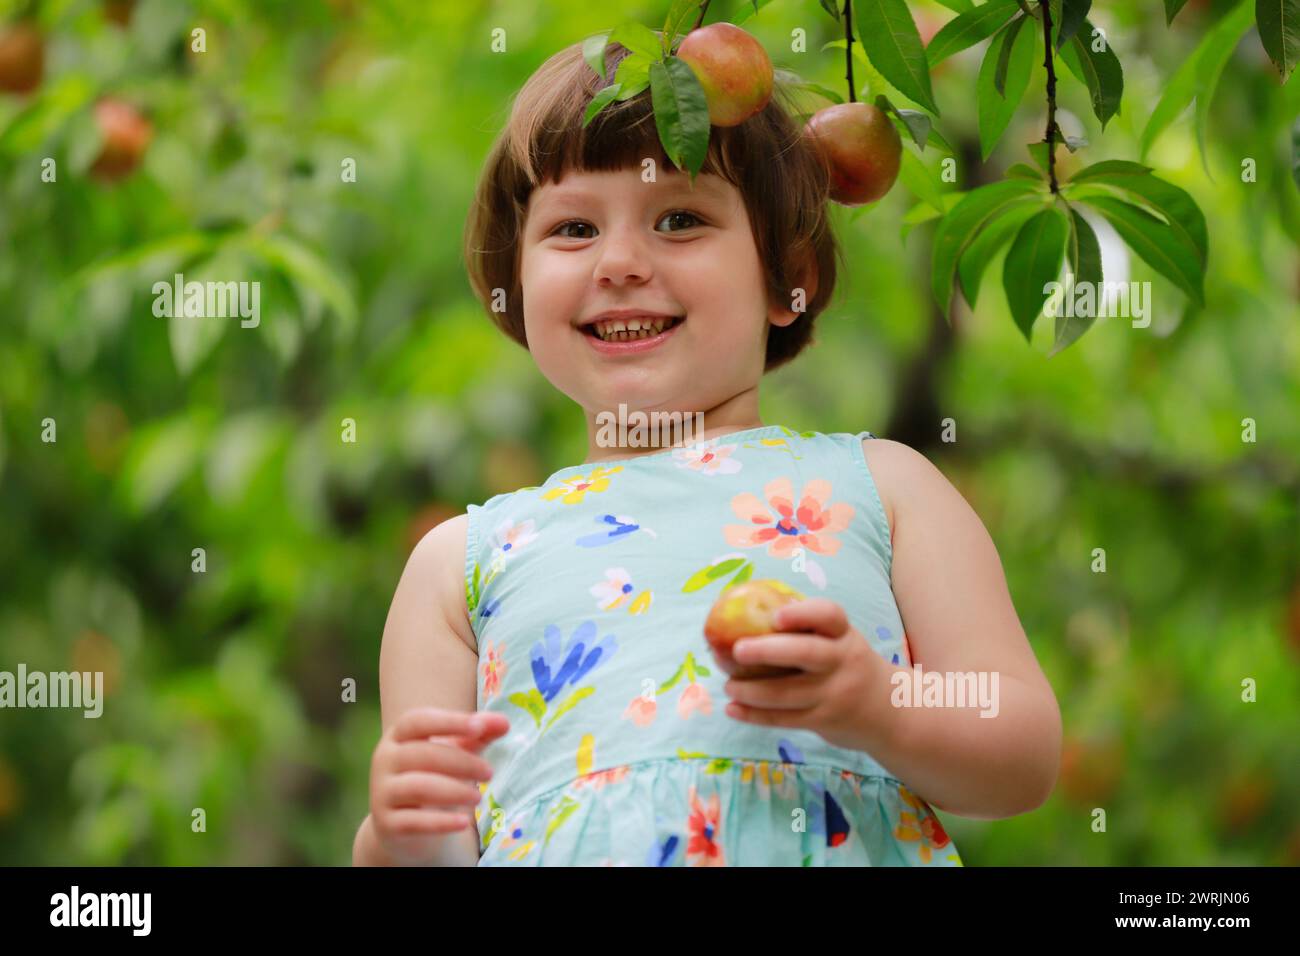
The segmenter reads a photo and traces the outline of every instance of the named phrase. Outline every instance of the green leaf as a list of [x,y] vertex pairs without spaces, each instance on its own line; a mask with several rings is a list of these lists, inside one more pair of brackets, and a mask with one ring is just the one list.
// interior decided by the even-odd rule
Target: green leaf
[[937,116],[940,112],[933,98],[927,59],[919,34],[905,0],[860,0],[855,7],[859,39],[873,66],[899,91]]
[[1178,187],[1152,175],[1148,167],[1125,161],[1112,160],[1100,162],[1082,170],[1071,179],[1071,183],[1097,182],[1123,190],[1143,200],[1165,218],[1177,235],[1195,250],[1199,264],[1203,270],[1208,258],[1208,232],[1204,215],[1190,194]]
[[1024,163],[1016,163],[1009,166],[1004,175],[1009,178],[1014,178],[1027,179],[1036,182],[1044,182],[1044,177],[1042,172]]
[[1004,261],[1003,282],[1008,304],[1017,325],[1029,343],[1034,320],[1041,314],[1047,295],[1043,287],[1059,278],[1070,223],[1057,207],[1048,207],[1030,218],[1017,232]]
[[581,701],[595,692],[595,686],[586,686],[575,690],[569,695],[553,714],[547,723],[545,729],[549,729],[564,714],[573,708]]
[[129,450],[115,490],[125,500],[130,511],[137,515],[154,509],[187,477],[197,462],[206,443],[207,427],[195,417],[170,419],[138,429],[132,436]]
[[[1022,29],[1025,22],[1023,17],[1004,32],[999,43],[991,45],[985,55],[977,81],[977,98],[979,117],[979,129],[982,158],[987,160],[1008,126],[1028,87],[1034,61],[1037,41],[1035,31]],[[995,78],[999,63],[1008,44],[1005,95],[996,89]]]
[[[900,241],[904,241],[913,229],[920,224],[940,218],[946,210],[937,209],[928,202],[922,201],[912,206],[901,218]],[[955,193],[943,194],[958,199],[959,195]]]
[[[1100,247],[1094,231],[1085,219],[1071,206],[1070,211],[1070,232],[1067,248],[1067,256],[1073,284],[1091,283],[1097,296],[1101,295],[1103,277]],[[1095,322],[1096,314],[1083,316],[1066,314],[1069,310],[1062,308],[1056,319],[1054,344],[1048,356],[1054,355],[1077,340]]]
[[195,317],[182,315],[176,308],[168,319],[168,335],[172,356],[178,372],[183,377],[187,377],[212,350],[224,335],[227,328],[234,319],[216,317]]
[[[1076,35],[1062,50],[1062,57],[1072,72],[1088,86],[1094,112],[1104,128],[1109,119],[1119,112],[1123,88],[1123,75],[1121,66],[1108,41],[1103,41],[1100,33],[1094,38],[1095,29],[1089,20],[1084,19],[1085,36]],[[1098,51],[1092,48],[1099,43],[1104,48]]]
[[1110,197],[1088,196],[1084,201],[1101,212],[1114,227],[1126,244],[1154,269],[1171,280],[1199,306],[1204,306],[1203,273],[1197,255],[1197,250],[1171,226],[1134,205]]
[[674,0],[665,19],[662,35],[662,48],[665,54],[671,53],[674,47],[674,42],[678,36],[689,32],[689,26],[693,19],[697,15],[700,4],[699,0]]
[[[1203,168],[1208,176],[1210,172],[1205,137],[1208,124],[1210,107],[1221,76],[1238,43],[1249,27],[1249,8],[1243,3],[1239,10],[1235,10],[1221,21],[1212,32],[1216,37],[1216,45],[1207,47],[1199,63],[1199,83],[1197,88],[1194,127]],[[1223,33],[1219,33],[1219,27],[1223,27]]]
[[876,106],[888,114],[892,114],[897,121],[895,125],[900,127],[900,132],[906,132],[913,140],[919,148],[923,149],[928,137],[931,127],[931,121],[928,115],[921,111],[906,109],[899,109],[883,94],[875,98]]
[[841,18],[841,12],[838,5],[837,0],[819,0],[823,9],[833,17],[838,23]]
[[548,822],[544,832],[543,846],[547,845],[553,835],[580,806],[579,802],[566,795],[560,800],[559,804],[548,809]]
[[933,37],[926,49],[927,62],[932,69],[945,59],[994,34],[1006,24],[1017,9],[1016,0],[991,0],[981,6],[972,8],[944,25]]
[[467,580],[466,587],[467,605],[470,613],[476,610],[479,603],[481,591],[481,570],[479,562],[475,561],[472,576],[472,583]]
[[666,154],[678,168],[691,173],[692,181],[702,167],[708,150],[710,127],[708,108],[704,92],[694,72],[686,62],[676,57],[671,57],[664,61],[652,63],[650,69],[651,93],[656,126]]
[[651,65],[654,61],[636,54],[630,54],[620,62],[615,75],[615,83],[621,89],[614,98],[621,102],[633,98],[649,87],[650,83],[649,74]]
[[652,30],[637,21],[626,21],[615,28],[609,35],[609,41],[619,43],[628,50],[652,61],[663,59],[662,43]]
[[993,183],[968,192],[946,215],[936,230],[933,244],[931,273],[932,293],[946,317],[950,307],[954,274],[961,254],[986,222],[1005,205],[1037,190],[1036,184],[1020,179]]
[[622,88],[620,84],[615,83],[601,89],[592,99],[587,108],[584,115],[583,126],[586,127],[600,110],[610,102],[617,98]]
[[1070,178],[1069,182],[1076,183],[1100,179],[1104,180],[1119,176],[1149,175],[1153,173],[1153,168],[1140,163],[1122,160],[1106,160],[1091,165],[1077,172]]
[[942,6],[959,14],[964,14],[975,8],[972,0],[935,0]]
[[926,139],[927,145],[931,145],[941,149],[954,156],[956,151],[946,139],[938,132],[937,128],[932,125],[929,131]]
[[1174,121],[1193,100],[1197,100],[1197,134],[1204,160],[1204,126],[1215,86],[1224,66],[1252,22],[1250,4],[1242,0],[1239,5],[1208,30],[1202,40],[1165,83],[1164,91],[1151,115],[1141,136],[1141,155],[1145,157],[1160,133]]
[[1059,51],[1063,45],[1077,35],[1079,28],[1084,24],[1091,5],[1091,0],[1062,0],[1063,6],[1061,13],[1061,18],[1055,25],[1057,29],[1057,36],[1054,48]]
[[686,664],[684,661],[678,668],[670,679],[661,684],[655,691],[656,695],[661,695],[671,690],[681,679],[686,673]]
[[799,83],[797,88],[807,90],[815,93],[837,104],[844,104],[844,98],[837,92],[824,86],[814,83],[809,82]]
[[1257,26],[1263,46],[1285,82],[1300,58],[1300,0],[1256,0],[1255,9]]
[[1167,24],[1171,24],[1173,20],[1187,2],[1187,0],[1164,0]]
[[584,59],[596,74],[603,82],[607,82],[605,56],[605,52],[610,34],[606,32],[586,38],[583,42],[582,51]]
[[297,284],[318,295],[335,313],[349,332],[355,327],[358,317],[358,306],[349,288],[335,273],[331,266],[307,245],[284,233],[276,233],[264,236],[250,235],[240,243],[273,266],[278,267]]
[[774,0],[738,0],[736,7],[730,16],[725,18],[729,22],[738,25],[743,23],[758,13],[761,8],[770,4]]
[[1277,166],[1274,171],[1275,191],[1280,222],[1285,233],[1295,244],[1300,245],[1300,183],[1287,176],[1282,166]]
[[962,255],[958,265],[958,278],[962,295],[973,310],[976,304],[982,277],[991,260],[1011,239],[1027,220],[1042,208],[1042,201],[1030,198],[1016,201],[1006,206],[981,230]]
[[917,225],[940,218],[945,215],[963,198],[963,194],[955,191],[941,193],[942,210],[937,210],[927,202],[919,202],[908,211],[901,219],[900,240],[904,240]]
[[943,191],[935,178],[913,151],[904,149],[900,169],[900,178],[905,186],[914,196],[928,203],[941,214],[944,210]]
[[539,728],[541,727],[541,721],[546,711],[546,704],[539,691],[535,688],[531,688],[525,693],[517,692],[509,695],[508,700],[520,707],[530,714]]
[[754,570],[753,562],[747,561],[745,563],[724,589],[736,586],[750,579]]
[[721,577],[742,566],[746,560],[742,558],[732,558],[708,566],[694,573],[687,581],[682,589],[684,593],[692,592],[700,589]]
[[1292,146],[1292,177],[1297,187],[1300,188],[1300,117],[1298,117],[1292,128],[1291,134]]
[[997,63],[994,74],[994,87],[1001,96],[1005,97],[1006,93],[1005,86],[1008,67],[1016,36],[1025,25],[1028,18],[1022,14],[1011,23],[1006,32],[1001,38],[998,55]]

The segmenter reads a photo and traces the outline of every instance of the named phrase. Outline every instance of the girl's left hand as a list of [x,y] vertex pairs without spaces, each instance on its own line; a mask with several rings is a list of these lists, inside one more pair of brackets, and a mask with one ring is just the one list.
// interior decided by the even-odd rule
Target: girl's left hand
[[[776,625],[784,632],[742,639],[733,646],[733,655],[738,663],[796,667],[804,673],[786,676],[728,680],[723,689],[732,699],[725,713],[744,722],[773,726],[784,726],[815,731],[832,745],[871,752],[877,742],[891,737],[898,711],[889,705],[891,675],[896,669],[881,657],[860,632],[850,626],[842,605],[825,598],[811,598],[787,605],[777,612]],[[788,632],[813,632],[820,637]]]

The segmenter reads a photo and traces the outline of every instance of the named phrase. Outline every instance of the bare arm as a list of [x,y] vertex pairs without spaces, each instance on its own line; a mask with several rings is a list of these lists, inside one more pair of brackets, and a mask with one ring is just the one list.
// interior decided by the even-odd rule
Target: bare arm
[[893,707],[881,718],[894,723],[888,743],[873,755],[928,802],[939,809],[972,818],[996,819],[1035,809],[1051,794],[1059,769],[1062,728],[1057,700],[1038,664],[1014,609],[996,548],[977,514],[930,461],[907,445],[882,439],[863,440],[865,455],[893,525],[892,586],[915,664],[925,671],[998,673],[998,711],[995,717],[980,717],[980,708]]
[[[476,709],[476,680],[477,656],[465,606],[463,574],[467,516],[462,515],[444,522],[429,532],[413,550],[396,589],[383,634],[379,665],[382,727],[386,735],[400,718],[415,708],[436,708],[473,713]],[[439,835],[431,865],[478,865],[479,836],[470,810],[465,811],[470,817],[469,827]],[[353,865],[399,865],[384,849],[375,834],[373,812],[362,823],[354,840]],[[374,775],[372,771],[372,811],[374,806]]]

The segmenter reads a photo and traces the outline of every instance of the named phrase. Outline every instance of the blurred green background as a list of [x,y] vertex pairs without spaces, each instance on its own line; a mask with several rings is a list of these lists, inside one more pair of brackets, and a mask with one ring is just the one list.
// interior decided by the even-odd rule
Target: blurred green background
[[[0,711],[0,861],[7,864],[344,864],[366,811],[369,759],[379,732],[377,654],[388,604],[410,549],[428,527],[494,494],[534,483],[587,453],[582,414],[540,376],[524,351],[496,332],[471,295],[458,245],[475,179],[516,89],[553,51],[628,18],[658,28],[668,2],[332,2],[0,0],[0,24],[34,14],[45,46],[44,76],[33,94],[0,94],[0,670],[104,670],[107,698],[100,720],[60,709]],[[1186,116],[1158,140],[1149,162],[1196,197],[1210,224],[1207,308],[1190,312],[1178,291],[1134,258],[1131,275],[1154,282],[1152,327],[1101,319],[1079,342],[1049,360],[1050,319],[1040,319],[1030,348],[1013,325],[997,279],[987,279],[975,314],[958,305],[950,327],[929,298],[929,222],[900,239],[902,217],[917,201],[903,184],[863,215],[832,209],[850,264],[811,351],[764,382],[763,420],[827,432],[867,429],[921,449],[967,497],[995,539],[1023,625],[1063,707],[1067,750],[1058,790],[1039,811],[1000,822],[943,817],[967,864],[1300,864],[1300,205],[1290,173],[1298,82],[1282,87],[1252,28],[1230,61],[1212,108],[1205,167]],[[1194,2],[1168,27],[1160,5],[1097,1],[1091,18],[1105,27],[1126,71],[1123,109],[1101,136],[1078,81],[1061,79],[1061,123],[1093,140],[1066,164],[1138,156],[1138,137],[1166,80],[1225,6]],[[998,179],[1043,129],[1042,66],[1008,137],[986,165],[965,161],[977,142],[973,83],[983,45],[948,61],[934,76],[942,132],[963,157],[956,189]],[[782,67],[843,93],[842,51],[817,52],[837,31],[816,0],[775,0],[746,22]],[[154,318],[151,285],[176,273],[262,281],[262,323]],[[113,183],[89,175],[100,146],[91,108],[104,95],[135,104],[154,127],[140,170]],[[935,2],[915,3],[924,36],[952,16]],[[1108,809],[1108,833],[1090,831],[1092,807]],[[808,31],[807,53],[789,52],[794,27]],[[191,833],[191,808],[207,810],[207,832]],[[356,420],[357,443],[340,442],[342,419]],[[942,419],[957,421],[957,443],[940,441]],[[1092,573],[1093,548],[1106,549],[1107,573]],[[1258,682],[1258,702],[1240,700],[1245,677]],[[727,17],[739,3],[716,2],[707,20]],[[1258,442],[1242,442],[1242,419],[1255,419]],[[193,28],[206,30],[206,53],[191,52]],[[357,702],[340,701],[344,679],[356,679]],[[1242,182],[1242,159],[1256,160],[1257,181]],[[57,181],[41,181],[44,158],[56,160]],[[493,29],[505,30],[506,52],[492,52]],[[356,160],[356,182],[341,181],[344,160]],[[207,571],[190,570],[201,546]],[[58,441],[41,441],[47,417]]]

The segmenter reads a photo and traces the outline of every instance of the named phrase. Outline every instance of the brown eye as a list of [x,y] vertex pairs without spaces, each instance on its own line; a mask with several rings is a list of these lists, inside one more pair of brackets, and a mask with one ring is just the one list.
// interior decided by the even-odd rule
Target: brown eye
[[[553,235],[561,235],[563,230],[570,226],[583,227],[590,227],[589,223],[578,221],[567,221],[556,228]],[[567,238],[590,238],[587,236],[563,236]]]
[[[699,224],[700,220],[694,214],[684,210],[679,210],[668,213],[660,221],[662,222],[680,217],[684,217],[691,221],[683,228],[690,228],[692,224]],[[680,230],[668,230],[671,231],[682,231]]]

